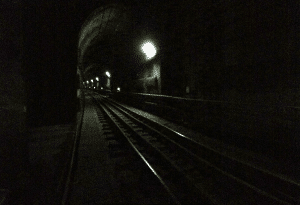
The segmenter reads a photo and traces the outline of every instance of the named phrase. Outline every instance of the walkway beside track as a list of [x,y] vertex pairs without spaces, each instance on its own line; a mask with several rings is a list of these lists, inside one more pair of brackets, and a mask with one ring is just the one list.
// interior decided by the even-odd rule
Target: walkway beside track
[[[15,149],[11,149],[15,152],[8,153],[12,156],[1,156],[7,160],[13,160],[10,166],[0,167],[4,169],[4,172],[1,172],[1,182],[0,193],[0,204],[6,205],[21,204],[46,204],[44,205],[60,204],[60,199],[62,194],[63,178],[67,166],[70,153],[74,139],[76,125],[71,123],[72,124],[66,124],[33,128],[29,129],[27,135],[25,136],[22,144],[15,144],[19,142],[9,145]],[[10,177],[15,175],[15,178]]]
[[71,192],[70,201],[70,205],[99,204],[106,204],[125,203],[120,196],[117,184],[114,181],[112,175],[114,168],[114,160],[109,158],[109,143],[106,139],[111,133],[105,131],[102,125],[99,121],[97,114],[96,109],[91,97],[86,96],[85,107],[80,141],[78,153],[78,167],[75,173],[74,185]]
[[69,161],[69,157],[74,139],[76,124],[67,124],[65,125],[59,125],[36,128],[31,130],[31,137],[29,145],[30,163],[32,174],[33,179],[31,182],[32,184],[31,193],[27,193],[33,198],[33,204],[55,204],[60,203],[60,199],[62,194],[63,188],[63,178],[65,174]]

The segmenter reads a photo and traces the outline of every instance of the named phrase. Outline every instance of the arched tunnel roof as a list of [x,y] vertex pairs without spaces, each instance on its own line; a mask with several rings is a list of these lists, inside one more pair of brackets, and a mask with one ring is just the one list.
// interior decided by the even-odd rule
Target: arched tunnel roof
[[[123,5],[119,4],[111,4],[99,8],[94,11],[87,19],[83,25],[80,32],[79,36],[78,47],[78,60],[79,64],[86,64],[83,67],[84,71],[89,70],[84,67],[91,68],[96,66],[89,66],[87,60],[90,55],[91,57],[96,50],[101,50],[101,56],[97,56],[100,60],[102,55],[103,61],[104,61],[110,58],[110,54],[112,47],[118,46],[116,38],[120,38],[124,32],[126,32],[130,26],[130,16],[128,10],[129,8]],[[98,63],[102,64],[98,60],[97,64]],[[106,64],[107,62],[101,62]],[[98,47],[101,46],[101,48]]]

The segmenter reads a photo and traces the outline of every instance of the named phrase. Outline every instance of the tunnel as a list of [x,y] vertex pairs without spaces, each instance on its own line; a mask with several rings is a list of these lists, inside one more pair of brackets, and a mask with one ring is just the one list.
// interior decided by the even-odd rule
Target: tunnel
[[[122,87],[124,91],[133,92],[138,90],[134,90],[134,82],[140,82],[139,91],[144,92],[161,93],[160,62],[160,55],[159,51],[161,34],[157,28],[150,28],[149,24],[149,20],[146,20],[145,14],[141,14],[144,10],[136,5],[132,6],[124,4],[109,4],[104,7],[97,8],[86,20],[82,27],[79,35],[78,50],[78,67],[84,81],[88,81],[91,87],[91,79],[95,82],[97,76],[107,76],[104,74],[108,71],[111,75],[111,89],[116,90],[117,87]],[[155,55],[150,60],[143,55],[141,46],[148,42],[155,44]],[[142,81],[150,81],[149,85],[144,86]],[[153,83],[156,79],[157,83]]]
[[[0,61],[1,65],[0,90],[0,138],[0,192],[0,201],[6,197],[7,205],[22,192],[21,201],[30,195],[31,189],[39,198],[57,196],[57,201],[61,200],[61,193],[66,193],[62,184],[73,179],[65,179],[66,175],[74,176],[72,166],[77,167],[80,140],[76,140],[81,130],[92,129],[98,118],[82,125],[79,120],[93,116],[84,109],[90,109],[91,102],[98,102],[96,96],[125,104],[169,120],[180,128],[184,127],[219,141],[222,146],[232,145],[275,160],[272,167],[291,164],[295,167],[299,143],[300,96],[299,87],[300,78],[299,65],[299,3],[295,1],[287,1],[279,0],[275,2],[253,0],[245,2],[241,0],[223,1],[217,0],[209,1],[187,0],[170,1],[148,0],[73,0],[56,2],[41,1],[3,0],[0,6]],[[53,191],[46,187],[56,187],[60,195]],[[292,172],[296,168],[289,170],[283,169],[284,174]],[[77,159],[75,166],[69,162]],[[57,183],[59,176],[62,181]],[[93,111],[95,117],[99,114]]]
[[[257,100],[259,95],[263,95],[268,102],[276,101],[274,97],[284,90],[297,87],[297,82],[296,56],[277,51],[282,49],[291,54],[296,48],[294,43],[296,39],[295,30],[287,28],[294,25],[293,17],[285,15],[280,19],[275,14],[281,10],[277,7],[263,12],[263,8],[269,8],[269,4],[263,4],[257,7],[253,2],[243,6],[238,3],[215,3],[210,6],[203,3],[197,3],[190,1],[179,10],[175,3],[157,3],[153,3],[136,5],[114,4],[99,8],[90,15],[81,28],[78,47],[78,64],[83,73],[88,73],[85,69],[92,64],[98,64],[99,75],[104,73],[106,68],[113,72],[112,85],[114,80],[119,83],[116,87],[125,87],[124,91],[131,92],[161,94],[198,99],[240,101],[246,98],[250,101]],[[147,61],[143,56],[140,48],[144,41],[153,41],[158,53],[153,59]],[[90,80],[96,77],[96,71],[90,70],[90,75],[85,79]],[[284,62],[289,65],[290,69],[283,69]],[[214,8],[212,12],[202,8]],[[285,31],[278,34],[279,28]],[[265,15],[273,17],[268,19]],[[290,9],[287,5],[286,12]],[[284,27],[284,22],[289,23]],[[285,38],[286,34],[290,38]],[[198,11],[197,16],[194,12]]]

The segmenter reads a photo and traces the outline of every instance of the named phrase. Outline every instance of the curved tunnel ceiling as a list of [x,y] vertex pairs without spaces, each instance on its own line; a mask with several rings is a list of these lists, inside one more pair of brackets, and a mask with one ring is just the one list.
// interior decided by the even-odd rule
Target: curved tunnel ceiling
[[[128,31],[131,22],[129,8],[122,5],[116,4],[112,4],[96,9],[87,19],[83,25],[80,32],[78,46],[78,63],[88,67],[88,56],[91,56],[95,53],[100,52],[99,60],[105,60],[111,55],[110,50],[114,47],[118,46],[116,38],[119,38]],[[84,72],[88,71],[91,67],[86,70],[83,66]],[[100,64],[105,64],[105,62],[97,62]],[[98,47],[101,46],[101,48]]]

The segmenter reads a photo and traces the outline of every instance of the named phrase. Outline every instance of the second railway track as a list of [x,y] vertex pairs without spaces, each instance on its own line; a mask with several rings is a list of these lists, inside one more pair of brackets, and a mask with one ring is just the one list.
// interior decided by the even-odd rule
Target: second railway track
[[134,151],[151,171],[154,175],[170,198],[173,203],[182,204],[200,203],[205,204],[298,204],[299,200],[299,185],[295,182],[278,175],[274,175],[263,170],[258,169],[247,164],[229,158],[218,153],[203,147],[197,143],[175,131],[160,124],[143,117],[109,100],[102,96],[98,95],[94,97],[95,102],[115,126]]

